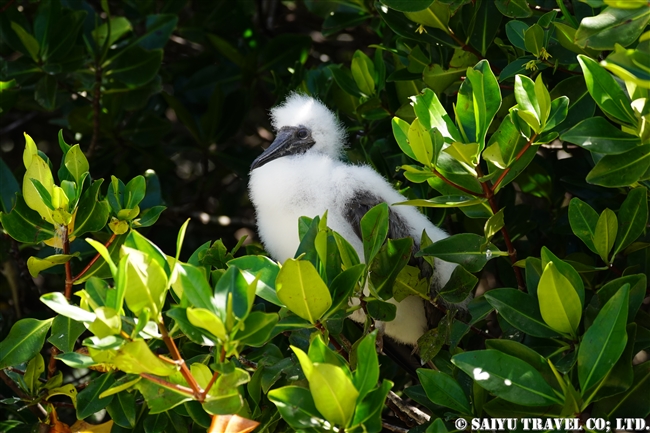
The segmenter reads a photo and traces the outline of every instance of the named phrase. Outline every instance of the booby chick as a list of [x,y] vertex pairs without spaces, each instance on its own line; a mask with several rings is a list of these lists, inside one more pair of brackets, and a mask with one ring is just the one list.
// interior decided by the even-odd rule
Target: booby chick
[[[332,112],[317,99],[293,92],[284,103],[271,110],[272,124],[276,131],[276,140],[252,163],[249,186],[250,196],[256,210],[257,225],[261,240],[272,257],[281,262],[293,257],[300,243],[298,221],[301,216],[313,217],[322,215],[328,210],[328,226],[346,239],[355,249],[363,261],[363,248],[359,223],[364,214],[375,205],[385,201],[390,205],[408,200],[400,194],[379,174],[369,166],[346,164],[341,159],[346,139],[345,129]],[[427,330],[427,322],[423,300],[411,295],[400,303],[390,300],[397,305],[396,319],[382,324],[385,334],[399,342],[415,346],[418,338]],[[413,206],[390,206],[390,238],[412,237],[418,249],[423,229],[433,242],[447,237],[446,233],[434,225]],[[439,289],[448,281],[456,265],[436,259],[432,286]],[[364,319],[362,311],[358,311],[351,317],[359,322]]]

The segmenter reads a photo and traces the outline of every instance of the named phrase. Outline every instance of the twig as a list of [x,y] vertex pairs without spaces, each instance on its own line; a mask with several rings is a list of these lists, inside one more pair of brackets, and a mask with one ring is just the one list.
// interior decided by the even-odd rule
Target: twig
[[536,138],[537,138],[538,134],[533,134],[524,147],[520,152],[516,155],[515,160],[510,166],[506,168],[496,181],[494,183],[491,188],[491,192],[494,193],[500,184],[510,171],[512,166],[521,158],[530,147]]
[[[206,387],[202,394],[202,397],[204,400],[208,393],[211,389],[219,375],[219,371],[215,371],[209,382]],[[221,349],[219,362],[222,363],[224,362],[226,353],[224,348],[222,345]]]
[[93,133],[90,145],[86,156],[90,159],[95,151],[100,131],[100,103],[101,93],[102,71],[101,65],[97,62],[95,69],[95,80],[93,102]]
[[158,324],[165,343],[172,356],[177,362],[181,369],[181,373],[191,388],[194,397],[201,403],[204,401],[203,391],[191,373],[180,353],[174,341],[170,336],[163,322],[161,320]]
[[156,376],[151,375],[147,373],[140,373],[140,376],[146,379],[156,383],[162,386],[170,388],[175,390],[195,397],[194,392],[191,388],[186,387],[182,385],[169,382]]
[[415,421],[420,425],[430,421],[431,417],[419,409],[413,406],[407,404],[396,394],[392,391],[389,391],[387,398],[391,402],[401,411]]
[[[517,262],[517,255],[516,250],[513,245],[508,231],[506,225],[504,225],[501,230],[505,242],[508,250],[508,254],[513,265]],[[494,196],[494,190],[485,183],[481,183],[493,213],[496,214],[498,210]],[[526,291],[525,281],[519,267],[513,266],[519,289],[523,291]],[[477,174],[482,178],[480,167],[477,167]],[[532,142],[532,137],[529,142]],[[520,154],[524,154],[521,151]],[[509,170],[509,168],[505,170]]]
[[[65,264],[65,272],[66,276],[65,281],[65,291],[64,293],[67,300],[69,301],[71,297],[72,288],[73,282],[71,268],[71,264],[69,260]],[[68,233],[68,225],[62,227],[62,234],[63,254],[68,255],[70,251],[70,247]]]
[[49,379],[53,377],[56,372],[56,360],[55,356],[59,354],[60,353],[58,349],[53,345],[52,346],[50,350],[50,357],[48,365],[47,378]]
[[451,181],[444,176],[435,169],[432,169],[432,172],[438,177],[446,183],[453,187],[462,191],[470,195],[480,197],[485,197],[485,194],[477,193],[467,189]]
[[[72,278],[72,282],[76,281],[84,275],[95,263],[101,256],[98,252],[93,258],[87,265],[79,274]],[[111,237],[109,239],[104,245],[107,249],[110,246],[117,236],[114,232]]]
[[[16,395],[22,399],[27,401],[31,400],[31,397],[21,390],[17,385],[4,371],[5,370],[0,370],[0,378]],[[47,417],[47,413],[43,407],[39,404],[34,405],[27,405],[27,408],[38,418]]]
[[14,0],[9,0],[8,3],[7,3],[0,9],[0,13],[4,12],[7,9],[13,4]]
[[394,432],[402,433],[406,433],[409,431],[408,429],[392,425],[385,422],[382,422],[382,427],[386,430]]

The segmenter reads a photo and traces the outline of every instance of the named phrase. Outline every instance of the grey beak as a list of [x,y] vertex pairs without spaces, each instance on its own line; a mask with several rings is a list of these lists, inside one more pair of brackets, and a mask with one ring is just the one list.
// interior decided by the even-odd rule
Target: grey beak
[[277,134],[275,139],[269,147],[257,158],[253,162],[250,169],[251,171],[264,165],[267,163],[286,155],[290,153],[291,143],[294,130],[282,128]]

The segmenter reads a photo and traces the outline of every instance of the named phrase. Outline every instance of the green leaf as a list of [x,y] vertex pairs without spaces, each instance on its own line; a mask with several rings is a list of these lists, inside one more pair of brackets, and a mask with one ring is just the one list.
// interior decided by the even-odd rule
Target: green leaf
[[108,30],[109,23],[107,21],[94,29],[91,34],[98,47],[102,47],[106,44],[109,48],[116,43],[115,42],[132,30],[131,24],[127,18],[123,17],[112,17],[110,20],[110,36]]
[[390,8],[402,12],[416,12],[421,11],[428,8],[435,0],[381,0],[381,2]]
[[454,410],[463,414],[471,414],[472,410],[465,394],[457,381],[448,375],[440,371],[425,369],[418,369],[417,374],[428,398],[434,403]]
[[163,50],[159,49],[148,51],[138,46],[132,46],[120,55],[106,67],[105,76],[120,82],[130,89],[134,89],[142,86],[150,82],[157,74],[161,64],[163,55]]
[[542,375],[529,364],[520,359],[496,350],[478,350],[458,354],[453,357],[451,362],[475,380],[477,384],[501,398],[510,402],[528,406],[541,406],[558,403],[562,404],[561,400],[556,396],[552,388],[544,379]]
[[549,115],[545,126],[542,132],[549,131],[555,128],[567,118],[568,112],[569,102],[570,102],[569,98],[565,96],[560,97],[555,99],[551,102],[551,107]]
[[124,428],[129,429],[135,427],[136,419],[136,411],[137,407],[135,397],[135,393],[131,393],[124,391],[118,393],[109,404],[106,408],[107,411],[114,423]]
[[40,385],[39,379],[41,375],[45,370],[44,360],[41,354],[39,352],[34,358],[30,360],[25,371],[24,378],[25,383],[28,391],[30,395],[36,395]]
[[77,396],[77,418],[81,420],[105,408],[113,399],[113,395],[103,398],[99,398],[100,394],[111,387],[115,381],[113,375],[109,373],[103,374],[90,382]]
[[365,262],[370,263],[378,252],[384,242],[388,233],[389,221],[389,208],[387,203],[380,203],[369,210],[362,218],[360,222],[364,251]]
[[386,398],[393,384],[391,381],[384,379],[380,386],[369,392],[367,396],[357,404],[352,422],[351,423],[352,427],[348,428],[350,432],[356,432],[354,426],[359,426],[365,432],[379,432],[383,427],[381,415],[384,407]]
[[506,25],[506,34],[508,38],[512,45],[522,50],[526,50],[525,41],[525,32],[529,26],[525,23],[521,21],[515,20],[509,20]]
[[3,159],[0,159],[0,209],[5,213],[9,213],[16,203],[16,193],[19,193],[20,188],[12,172],[6,164]]
[[483,56],[485,56],[500,26],[503,17],[495,5],[494,1],[486,0],[475,2],[474,7],[470,9],[472,14],[471,19],[467,19],[465,30],[469,38],[470,45],[477,49]]
[[74,255],[69,255],[59,254],[50,256],[42,259],[35,256],[31,256],[27,261],[27,265],[29,272],[32,277],[36,278],[41,271],[45,270],[58,265],[66,263],[75,257],[79,255],[79,253],[75,253]]
[[600,416],[602,415],[608,418],[615,417],[634,417],[647,416],[650,411],[650,398],[648,395],[647,388],[650,381],[650,360],[633,367],[634,372],[633,385],[623,394],[619,394],[597,402],[594,408],[594,414]]
[[537,96],[534,82],[528,77],[521,75],[517,75],[515,78],[515,96],[519,109],[517,113],[521,119],[525,121],[534,131],[538,133],[542,131],[542,126],[545,120],[542,115],[542,111]]
[[596,225],[594,240],[594,246],[603,261],[608,264],[610,263],[609,258],[609,253],[614,245],[618,229],[618,221],[615,213],[609,209],[605,209],[601,214]]
[[38,62],[38,56],[40,48],[37,40],[22,27],[18,23],[11,21],[11,27],[18,36],[23,45],[26,49],[34,62]]
[[444,286],[439,292],[439,294],[446,302],[454,304],[460,303],[467,299],[470,294],[478,282],[478,278],[466,270],[461,266],[456,266],[454,269],[450,278]]
[[277,277],[276,284],[277,295],[281,302],[295,314],[304,319],[309,320],[312,324],[319,320],[322,315],[329,309],[332,304],[332,299],[328,289],[315,268],[310,262],[290,259],[285,262]]
[[616,43],[625,46],[632,44],[642,33],[650,19],[650,11],[648,8],[626,9],[620,9],[612,7],[607,7],[595,16],[583,18],[575,35],[575,43],[580,46],[584,47],[588,47],[599,50],[609,50],[613,49]]
[[485,241],[486,244],[489,243],[496,233],[497,233],[505,226],[504,219],[504,207],[495,214],[488,219],[484,225]]
[[275,313],[264,313],[260,311],[252,311],[246,318],[244,322],[244,326],[235,334],[234,339],[248,346],[260,347],[267,343],[278,321],[278,315]]
[[188,307],[186,311],[187,317],[189,321],[192,325],[203,329],[219,339],[224,344],[227,340],[226,329],[222,320],[214,313],[206,309]]
[[91,312],[70,304],[62,293],[58,292],[52,292],[42,295],[40,298],[41,301],[57,313],[77,321],[90,323],[94,321],[96,317],[94,313]]
[[275,282],[280,268],[275,262],[264,256],[244,256],[229,261],[227,266],[235,266],[240,270],[246,281],[250,284],[256,281],[256,295],[267,301],[279,306],[284,306],[277,296],[275,286]]
[[276,406],[283,419],[294,429],[302,431],[316,431],[317,427],[325,428],[325,422],[315,405],[312,395],[308,389],[296,386],[286,386],[281,388],[275,389],[268,393],[268,397]]
[[421,207],[444,208],[457,208],[470,206],[474,206],[478,204],[485,203],[487,199],[481,198],[475,198],[470,196],[456,195],[445,195],[432,198],[433,199],[415,199],[392,204],[395,205],[404,205]]
[[569,203],[568,215],[571,228],[574,234],[580,238],[591,251],[598,253],[594,244],[594,239],[596,235],[596,228],[599,218],[599,217],[595,210],[589,205],[575,196]]
[[0,344],[0,370],[10,366],[15,366],[28,361],[38,354],[43,346],[46,335],[52,323],[53,319],[43,320],[39,320],[29,318],[22,319],[13,324],[7,336]]
[[613,257],[637,239],[643,232],[646,226],[648,218],[648,205],[647,190],[644,186],[630,190],[619,211],[619,222],[618,229]]
[[74,351],[76,341],[86,329],[82,323],[62,315],[59,315],[54,318],[52,325],[52,331],[48,341],[55,346],[61,351],[65,353]]
[[500,251],[493,244],[488,244],[487,249],[483,250],[481,247],[484,242],[484,237],[471,233],[462,233],[443,239],[428,246],[416,253],[416,257],[429,256],[433,256],[445,261],[461,264],[468,272],[479,272],[491,258],[496,257]]
[[578,350],[578,376],[583,395],[589,389],[603,379],[619,358],[624,350],[627,340],[626,328],[629,297],[629,284],[625,284],[605,305],[601,310],[591,326],[585,333],[582,341]]
[[98,179],[92,183],[91,187],[85,191],[80,200],[74,222],[74,229],[72,235],[77,237],[89,232],[95,232],[100,230],[105,226],[110,214],[109,206],[106,200],[98,201],[100,189],[104,179]]
[[310,386],[310,390],[316,407],[321,414],[331,423],[335,425],[347,426],[353,415],[359,393],[350,379],[343,370],[342,368],[331,364],[321,363],[314,363],[313,368],[308,378]]
[[538,24],[534,24],[524,31],[524,42],[526,50],[532,53],[534,56],[539,57],[544,47],[544,31],[542,27]]
[[541,314],[545,322],[553,329],[559,332],[567,334],[575,335],[578,326],[582,315],[581,303],[576,290],[565,276],[560,273],[553,262],[548,262],[540,280],[537,293],[540,305]]
[[516,328],[534,337],[549,338],[555,337],[559,334],[549,327],[544,321],[541,314],[539,306],[533,297],[515,289],[506,288],[489,290],[484,296],[500,315],[510,324]]
[[560,139],[575,144],[591,152],[608,155],[614,155],[624,153],[633,149],[638,146],[641,142],[640,138],[622,131],[618,128],[614,127],[610,122],[601,117],[593,117],[584,120],[562,135]]
[[408,134],[408,141],[415,156],[415,160],[426,166],[431,166],[435,155],[431,136],[427,130],[420,124],[419,119],[416,118],[409,127]]
[[49,111],[56,109],[56,95],[58,86],[56,78],[50,75],[45,75],[37,82],[35,90],[35,100],[44,108]]
[[375,74],[376,76],[374,65],[372,61],[366,54],[359,50],[356,50],[353,56],[351,64],[351,71],[353,78],[361,92],[367,96],[371,96],[375,94]]
[[587,182],[592,184],[609,187],[622,187],[631,185],[638,181],[640,177],[644,174],[650,165],[650,144],[646,144],[636,147],[629,151],[618,155],[606,155],[599,160],[596,165],[588,174],[586,178]]
[[532,11],[525,0],[496,0],[495,3],[500,12],[504,15],[511,18],[526,18],[532,16]]
[[417,161],[415,154],[409,142],[408,135],[410,126],[409,123],[397,117],[393,117],[391,124],[394,136],[401,150],[408,156],[413,159]]
[[89,165],[87,160],[79,145],[78,144],[71,147],[65,156],[65,166],[72,175],[77,183],[81,183],[82,175],[89,171]]
[[[191,396],[171,388],[164,387],[158,384],[148,380],[141,380],[134,386],[144,397],[151,414],[161,413],[169,410],[187,401],[191,400]],[[165,380],[174,384],[188,386],[187,382],[183,378],[180,371],[170,376],[166,376]]]
[[584,55],[578,55],[577,57],[582,69],[589,93],[601,109],[609,116],[613,118],[620,123],[636,125],[637,121],[630,104],[629,99],[610,73],[609,73],[594,60]]
[[153,317],[157,318],[161,311],[168,286],[167,276],[163,267],[152,257],[138,250],[122,245],[123,257],[126,257],[125,274],[125,287],[128,287],[125,293],[125,300],[130,310],[138,315],[144,308],[149,308]]
[[138,45],[148,50],[163,48],[167,42],[171,34],[176,27],[178,19],[178,15],[174,14],[156,14],[146,16],[146,33],[138,39]]
[[449,138],[453,141],[463,141],[461,135],[450,116],[446,112],[435,93],[431,89],[425,88],[421,94],[415,96],[413,107],[416,115],[420,123],[427,131],[433,128],[437,128],[444,137]]
[[405,16],[415,22],[423,25],[442,30],[447,33],[449,33],[448,24],[451,13],[450,6],[441,2],[434,1],[426,8],[415,12],[405,11]]
[[379,379],[379,364],[375,344],[377,335],[377,331],[373,331],[364,337],[356,347],[356,351],[357,367],[353,374],[353,381],[355,388],[359,391],[358,402],[363,401],[364,397],[375,387]]
[[561,46],[577,54],[583,54],[594,58],[598,56],[598,51],[595,50],[588,47],[582,47],[574,42],[575,38],[576,29],[566,24],[555,21],[552,24],[554,25],[556,30],[555,35]]
[[177,367],[161,360],[155,355],[144,340],[135,340],[126,343],[118,350],[116,355],[113,360],[116,367],[125,372],[134,374],[147,373],[162,376],[168,376],[177,371]]
[[411,257],[413,242],[413,238],[404,238],[394,240],[388,239],[370,264],[370,276],[371,290],[382,299],[388,299],[392,297],[394,282],[402,269],[407,264]]
[[366,305],[368,313],[371,317],[377,320],[384,322],[389,322],[394,320],[396,316],[397,308],[395,304],[374,299],[375,300],[368,300]]
[[577,270],[571,265],[561,260],[556,256],[547,248],[544,246],[541,250],[541,268],[544,269],[549,262],[553,262],[559,272],[568,279],[571,285],[577,293],[583,307],[585,303],[585,292],[583,280]]

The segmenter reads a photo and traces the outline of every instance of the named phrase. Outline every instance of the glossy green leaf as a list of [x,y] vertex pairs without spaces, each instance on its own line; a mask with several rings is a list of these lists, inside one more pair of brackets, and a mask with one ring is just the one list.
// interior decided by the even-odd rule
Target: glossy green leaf
[[250,285],[257,277],[256,295],[267,301],[279,306],[283,306],[277,296],[275,289],[275,281],[279,272],[280,268],[276,263],[264,256],[244,256],[229,261],[227,266],[235,266],[239,269],[246,280]]
[[413,106],[416,116],[423,127],[428,130],[436,127],[444,137],[452,139],[454,141],[462,141],[461,135],[453,121],[444,109],[437,96],[431,89],[425,88],[421,94],[415,96]]
[[125,300],[130,310],[137,314],[141,312],[143,308],[149,308],[155,318],[160,314],[168,286],[168,280],[164,269],[156,260],[140,251],[123,245],[122,248],[123,254],[127,257],[125,269],[125,285],[129,288],[125,293]]
[[458,367],[475,380],[477,384],[499,397],[505,400],[525,406],[543,406],[562,402],[555,394],[552,388],[544,379],[540,373],[529,364],[519,359],[496,350],[476,350],[455,355],[452,359],[452,363]]
[[214,299],[220,309],[219,313],[223,321],[227,323],[230,309],[235,316],[240,319],[244,319],[250,311],[254,302],[256,285],[250,285],[236,266],[230,266],[227,270],[220,278],[215,287],[214,292]]
[[534,337],[549,338],[555,337],[559,334],[547,325],[542,317],[539,306],[533,297],[515,289],[506,288],[489,290],[484,296],[500,315],[509,323],[516,328]]
[[647,388],[650,383],[650,361],[634,366],[633,371],[634,372],[633,385],[623,394],[619,394],[600,401],[596,402],[594,409],[594,414],[599,416],[612,417],[627,417],[632,418],[646,416],[650,413],[650,396],[648,395]]
[[481,198],[475,198],[470,196],[456,195],[447,195],[431,198],[433,199],[416,199],[403,202],[395,203],[392,205],[405,205],[422,207],[445,208],[457,208],[469,206],[472,206],[486,202],[486,200]]
[[39,352],[34,358],[30,360],[25,371],[24,377],[24,381],[27,387],[27,389],[30,395],[35,395],[40,387],[40,383],[39,380],[41,375],[45,370],[44,360],[41,354]]
[[412,254],[413,242],[412,238],[404,238],[400,239],[388,239],[386,243],[381,248],[370,265],[370,274],[371,290],[382,299],[388,299],[392,297],[394,282],[400,272],[410,259]]
[[486,249],[482,251],[482,247],[485,237],[471,233],[464,233],[451,236],[441,240],[423,249],[416,253],[416,257],[421,257],[426,255],[436,257],[442,260],[462,265],[468,272],[479,272],[491,258],[496,257],[500,251],[494,245],[489,244]]
[[608,121],[601,117],[592,117],[581,122],[568,131],[561,135],[561,140],[569,142],[578,145],[589,151],[601,154],[610,155],[614,155],[624,153],[633,149],[641,143],[639,137],[626,133],[615,127]]
[[81,149],[78,144],[71,147],[68,151],[65,156],[65,165],[66,167],[77,183],[81,183],[82,175],[89,171],[89,163]]
[[129,429],[135,427],[136,417],[136,411],[137,407],[135,399],[135,393],[130,393],[125,391],[117,394],[106,408],[107,411],[114,423],[122,427]]
[[640,187],[631,190],[622,204],[618,213],[618,228],[613,256],[615,256],[638,238],[642,234],[648,219],[648,204],[647,189],[644,187]]
[[69,262],[73,258],[79,253],[75,255],[56,254],[42,259],[34,256],[30,257],[27,261],[27,265],[29,272],[32,277],[36,278],[40,272],[55,266],[63,264]]
[[114,396],[99,398],[100,394],[111,387],[115,381],[115,379],[112,374],[108,373],[101,375],[90,382],[77,396],[77,419],[84,419],[105,408],[113,400]]
[[408,132],[408,141],[417,161],[426,166],[431,166],[434,155],[433,145],[431,137],[426,129],[420,123],[419,119],[415,119],[410,126]]
[[218,338],[223,342],[227,341],[226,331],[225,326],[221,319],[217,315],[206,309],[188,307],[186,311],[187,317],[189,321],[192,325],[203,329],[207,331]]
[[308,389],[297,386],[286,386],[270,391],[268,394],[269,399],[275,404],[283,419],[292,427],[297,430],[309,431],[320,426],[324,427],[325,422],[315,405],[312,395]]
[[394,136],[401,150],[408,156],[414,160],[418,160],[417,159],[409,142],[408,135],[410,124],[407,122],[397,117],[393,117],[391,124]]
[[331,364],[319,363],[315,363],[309,377],[310,390],[316,407],[321,414],[332,424],[346,426],[351,419],[353,415],[359,393],[354,386],[351,380],[344,372],[342,368]]
[[38,41],[19,24],[16,22],[11,22],[11,27],[18,36],[23,45],[34,61],[37,62],[40,48]]
[[542,27],[538,24],[534,24],[524,31],[524,43],[527,51],[531,52],[534,56],[539,57],[542,52],[542,49],[544,49],[544,31]]
[[353,56],[351,64],[351,71],[353,78],[361,92],[367,96],[372,96],[375,92],[375,70],[373,62],[366,54],[359,50],[356,50]]
[[105,43],[109,47],[113,45],[118,40],[132,30],[131,24],[127,18],[123,17],[112,17],[110,20],[110,35],[108,28],[109,24],[107,21],[94,29],[91,34],[98,47],[103,47]]
[[177,367],[161,360],[154,354],[144,340],[134,340],[125,344],[118,350],[113,362],[121,371],[134,374],[147,373],[162,376],[169,376],[177,370]]
[[471,414],[472,410],[465,394],[457,381],[448,375],[440,371],[425,369],[418,369],[417,373],[428,398],[433,402],[439,405],[447,407],[463,414]]
[[493,1],[477,1],[474,6],[470,10],[472,17],[467,20],[466,34],[468,35],[470,44],[479,51],[481,55],[485,56],[500,26],[503,16],[499,11]]
[[596,235],[596,228],[599,218],[599,216],[593,208],[575,196],[570,202],[568,212],[569,220],[573,233],[581,239],[589,249],[595,253],[598,253],[594,244],[594,239]]
[[379,364],[375,344],[377,333],[376,331],[365,336],[356,347],[357,367],[353,374],[353,383],[355,387],[359,392],[358,401],[362,401],[367,394],[375,387],[379,379]]
[[14,366],[26,362],[34,357],[42,349],[46,335],[52,323],[53,319],[43,320],[39,320],[29,318],[22,319],[13,324],[6,338],[0,344],[0,370],[9,366]]
[[517,101],[519,109],[517,113],[521,119],[525,121],[535,132],[541,132],[545,119],[542,114],[541,105],[537,97],[535,83],[528,77],[521,75],[517,75],[515,78],[515,97]]
[[122,83],[128,88],[132,89],[140,87],[150,82],[156,76],[161,64],[163,55],[163,51],[160,49],[148,51],[138,46],[133,46],[127,50],[113,61],[110,64],[106,69],[105,75]]
[[362,218],[360,224],[364,250],[365,263],[370,263],[378,252],[384,242],[388,233],[389,219],[389,208],[387,203],[380,203],[369,210]]
[[500,12],[504,15],[511,18],[526,18],[532,16],[532,11],[525,0],[496,0],[495,3]]
[[75,217],[74,224],[73,236],[80,236],[88,232],[93,232],[101,230],[106,224],[110,213],[109,206],[106,200],[98,200],[101,186],[104,179],[98,179],[92,183],[91,187],[84,192],[79,202],[78,210]]
[[381,2],[392,9],[402,12],[415,12],[423,10],[428,8],[434,0],[381,0]]
[[591,326],[585,333],[582,341],[578,350],[578,376],[583,393],[604,378],[607,373],[620,357],[625,347],[627,340],[626,328],[630,286],[626,283],[605,305],[601,310]]
[[596,165],[588,174],[586,178],[587,182],[597,185],[609,187],[622,187],[631,185],[638,181],[640,177],[644,174],[650,165],[650,144],[638,146],[627,152],[616,155],[606,155],[599,160]]
[[601,258],[605,263],[609,263],[609,253],[614,245],[618,229],[618,221],[615,213],[609,209],[605,209],[600,215],[596,225],[594,240],[594,246]]
[[567,334],[575,335],[578,326],[582,315],[582,311],[580,299],[575,289],[567,278],[559,272],[556,266],[553,262],[549,262],[545,267],[537,291],[540,307],[541,314],[545,322],[553,329],[559,332]]
[[310,262],[290,259],[285,262],[278,275],[276,282],[277,295],[281,302],[294,313],[300,317],[314,323],[329,309],[332,303],[332,299],[329,290],[314,267]]
[[609,116],[622,123],[635,125],[637,121],[630,105],[629,99],[613,77],[605,69],[592,59],[583,55],[578,55],[577,57],[582,69],[587,87],[592,97],[601,109]]
[[449,279],[442,289],[438,292],[444,301],[453,304],[461,303],[467,299],[478,282],[478,278],[466,270],[461,266],[454,267],[454,269]]
[[570,101],[566,96],[561,96],[551,101],[551,107],[550,112],[543,131],[549,131],[555,128],[560,124],[567,118],[569,105]]
[[511,20],[506,23],[506,34],[510,42],[514,46],[522,50],[526,50],[525,41],[525,32],[529,26],[525,23],[521,21],[517,20]]
[[62,315],[59,315],[54,318],[52,325],[52,331],[48,341],[55,346],[62,352],[71,352],[74,350],[76,341],[86,329],[82,323]]
[[614,44],[617,43],[623,46],[627,46],[634,42],[642,33],[650,19],[650,11],[648,8],[626,9],[621,9],[613,7],[607,7],[596,16],[583,18],[575,35],[575,40],[576,44],[600,50],[610,50],[614,48]]

